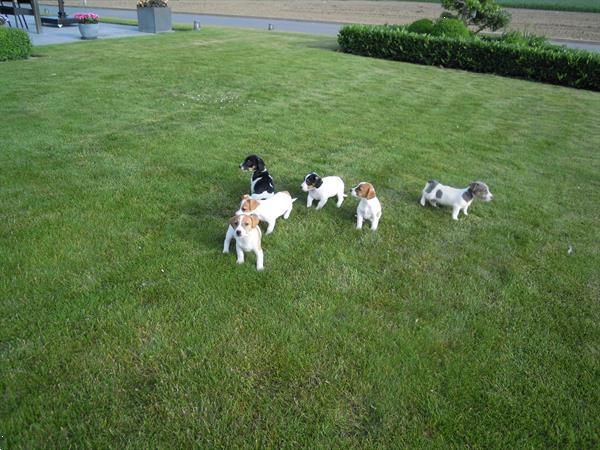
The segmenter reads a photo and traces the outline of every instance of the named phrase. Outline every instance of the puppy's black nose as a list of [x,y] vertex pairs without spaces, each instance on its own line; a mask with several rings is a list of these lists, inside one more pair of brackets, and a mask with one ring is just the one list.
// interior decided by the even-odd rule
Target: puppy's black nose
[[236,230],[236,234],[239,236],[241,236],[241,231],[240,230]]

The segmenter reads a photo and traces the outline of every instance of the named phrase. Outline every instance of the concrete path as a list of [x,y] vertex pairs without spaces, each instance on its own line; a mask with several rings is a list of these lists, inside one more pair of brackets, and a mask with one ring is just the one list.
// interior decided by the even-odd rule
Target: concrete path
[[[30,32],[29,34],[33,45],[36,46],[56,44],[60,44],[79,41],[85,42],[81,37],[79,30],[77,26],[72,26],[60,28],[45,26],[44,25],[40,34],[35,33],[35,25],[33,21],[33,17],[27,20]],[[152,34],[146,33],[142,33],[138,31],[137,27],[112,24],[106,23],[101,23],[99,29],[99,34],[98,39],[129,37],[140,36],[147,36]]]
[[[254,18],[244,17],[177,13],[173,13],[173,23],[192,24],[194,20],[198,20],[201,25],[262,29],[267,30],[270,24],[274,31],[294,32],[329,35],[337,35],[343,24],[336,23],[291,20]],[[135,10],[112,9],[102,8],[84,8],[66,7],[66,12],[70,15],[77,12],[94,12],[104,17],[113,17],[131,19],[137,19],[137,14]],[[572,48],[579,48],[595,52],[600,52],[600,43],[579,41],[557,40],[551,40],[552,43]],[[40,8],[42,12],[47,12],[51,14],[56,14],[57,9],[56,5],[41,4]],[[101,28],[108,27],[110,24],[102,24]],[[47,27],[43,27],[46,33]],[[115,35],[110,37],[120,37]]]

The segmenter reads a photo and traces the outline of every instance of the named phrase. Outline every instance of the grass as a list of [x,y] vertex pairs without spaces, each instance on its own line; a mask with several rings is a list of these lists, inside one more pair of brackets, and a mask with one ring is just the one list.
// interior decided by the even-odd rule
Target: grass
[[[596,0],[496,0],[496,3],[505,7],[549,10],[568,11],[591,12],[600,12],[600,3]],[[440,0],[417,0],[430,3],[440,3]],[[401,1],[418,1],[416,0],[398,0]]]
[[[205,27],[202,31],[38,47],[32,60],[2,63],[0,86],[3,115],[0,154],[0,261],[0,448],[73,447],[352,447],[593,448],[599,443],[599,208],[600,94],[491,76],[365,58],[334,52],[334,38]],[[251,151],[264,156],[280,190],[288,189],[300,197],[289,221],[281,221],[264,241],[266,271],[257,274],[252,255],[242,267],[220,252],[226,224],[250,181],[237,165]],[[306,172],[341,175],[349,186],[362,180],[373,181],[385,210],[378,232],[353,230],[356,201],[349,197],[338,211],[331,202],[321,211],[307,210],[298,186]],[[419,206],[419,192],[430,177],[460,187],[477,178],[486,181],[497,198],[491,203],[473,205],[469,217],[453,223],[449,211]]]

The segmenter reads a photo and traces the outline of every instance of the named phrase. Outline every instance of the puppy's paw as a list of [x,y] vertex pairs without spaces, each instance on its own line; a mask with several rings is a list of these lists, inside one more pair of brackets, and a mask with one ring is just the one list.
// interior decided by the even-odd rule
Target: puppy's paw
[[238,260],[235,262],[239,265],[243,264],[244,262],[244,260]]
[[223,249],[222,253],[224,254],[228,254],[229,252],[229,250],[227,249]]
[[264,268],[262,265],[261,267],[257,267],[257,271],[263,271],[264,269]]

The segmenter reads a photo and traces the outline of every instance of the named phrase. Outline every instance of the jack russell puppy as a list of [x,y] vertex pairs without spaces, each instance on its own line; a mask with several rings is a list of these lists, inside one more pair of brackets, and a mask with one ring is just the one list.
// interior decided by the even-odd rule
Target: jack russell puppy
[[351,189],[352,196],[361,199],[357,208],[357,220],[356,229],[362,229],[363,221],[365,219],[371,221],[371,230],[376,230],[382,213],[382,208],[372,184],[365,182],[361,182],[355,187]]
[[[260,271],[264,269],[263,262],[264,257],[261,242],[262,232],[258,226],[259,220],[256,215],[236,215],[229,220],[228,234],[231,229],[236,242],[237,264],[244,264],[244,252],[253,251],[256,256],[256,269]],[[226,247],[224,248],[223,253],[229,253],[228,242]]]
[[315,173],[311,172],[305,176],[304,181],[301,185],[301,189],[305,192],[308,192],[307,199],[307,207],[310,208],[314,200],[319,200],[316,209],[318,210],[324,207],[330,197],[337,196],[337,208],[341,207],[343,201],[346,196],[344,193],[344,182],[339,176],[330,176],[322,178]]
[[278,218],[282,216],[287,220],[292,210],[293,204],[297,199],[291,197],[290,193],[286,191],[282,191],[275,194],[271,197],[265,200],[256,200],[247,195],[243,195],[239,210],[235,214],[255,214],[260,220],[268,223],[266,234],[272,233]]
[[466,188],[459,189],[443,185],[435,180],[430,180],[423,189],[420,204],[425,207],[426,201],[430,204],[435,207],[439,205],[448,206],[452,206],[452,218],[457,221],[459,214],[462,209],[464,215],[468,215],[468,208],[476,197],[486,202],[492,200],[493,196],[488,187],[485,183],[478,181],[472,183]]
[[273,179],[267,170],[263,160],[256,155],[249,155],[240,165],[240,169],[244,171],[251,170],[253,173],[251,179],[251,187],[250,192],[252,197],[259,200],[266,199],[274,195],[275,190],[274,188]]

